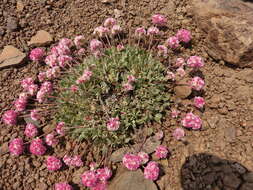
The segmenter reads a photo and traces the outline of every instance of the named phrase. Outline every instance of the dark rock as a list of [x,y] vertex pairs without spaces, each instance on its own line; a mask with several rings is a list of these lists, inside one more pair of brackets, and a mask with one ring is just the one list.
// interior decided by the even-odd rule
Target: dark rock
[[210,56],[218,60],[223,60],[229,63],[240,67],[244,67],[248,66],[253,67],[253,36],[251,35],[253,32],[253,5],[252,3],[239,0],[229,0],[231,1],[223,0],[193,0],[191,12],[192,12],[198,25],[206,34],[207,43],[206,44],[206,49]]
[[243,178],[246,182],[253,183],[253,172],[248,172],[250,173],[246,173],[244,176],[243,174]]
[[242,181],[233,173],[228,173],[228,174],[224,176],[223,180],[224,186],[235,189],[237,189],[240,185]]
[[239,190],[253,190],[253,183],[246,183],[242,185]]

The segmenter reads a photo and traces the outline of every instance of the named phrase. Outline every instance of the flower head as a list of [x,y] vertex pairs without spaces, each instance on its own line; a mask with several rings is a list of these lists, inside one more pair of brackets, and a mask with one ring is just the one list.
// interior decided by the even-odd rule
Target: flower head
[[34,84],[34,80],[33,79],[29,77],[30,78],[26,78],[21,81],[21,86],[27,91],[29,87],[29,86]]
[[32,120],[36,121],[40,119],[41,117],[39,113],[39,111],[34,109],[34,110],[31,111],[30,116]]
[[102,42],[96,39],[94,39],[90,41],[90,48],[92,53],[97,51],[103,48],[103,46]]
[[45,63],[49,66],[51,67],[56,66],[57,66],[57,60],[58,62],[57,57],[57,55],[53,54],[52,55],[48,55],[45,59]]
[[80,84],[90,80],[91,77],[93,73],[91,73],[93,72],[88,69],[87,69],[85,70],[84,71],[81,77],[79,77],[76,81],[77,84]]
[[38,74],[38,78],[40,82],[43,82],[46,78],[46,72],[41,72]]
[[116,20],[115,19],[110,17],[111,18],[107,18],[104,22],[104,26],[110,28],[112,28],[115,24],[116,26]]
[[3,122],[8,125],[16,125],[17,121],[17,119],[18,113],[16,111],[12,110],[9,110],[5,112],[4,113],[2,117]]
[[124,45],[120,44],[118,44],[116,48],[117,48],[117,51],[121,51],[125,49]]
[[181,128],[176,128],[173,132],[173,134],[172,134],[175,139],[178,140],[182,139],[185,135],[185,133],[183,129]]
[[37,127],[33,124],[32,123],[28,123],[26,126],[24,133],[27,137],[33,138],[33,137],[37,136],[38,132],[38,131]]
[[63,68],[67,66],[66,65],[72,61],[74,59],[70,56],[68,55],[60,55],[58,58],[58,60],[59,66]]
[[135,76],[131,75],[128,75],[127,77],[128,83],[132,83],[136,81],[136,80]]
[[187,113],[185,117],[183,118],[181,122],[184,127],[194,129],[200,129],[202,124],[202,122],[199,116],[195,115],[194,114],[190,112],[191,113]]
[[172,108],[171,113],[172,118],[177,118],[180,113],[181,112],[175,109],[173,109]]
[[161,56],[166,57],[168,53],[168,50],[166,46],[162,45],[158,45],[157,47],[158,49],[158,55]]
[[85,39],[84,36],[80,35],[78,37],[77,35],[74,39],[74,43],[77,48],[81,48],[84,44]]
[[129,92],[127,91],[132,91],[134,88],[132,84],[128,82],[126,83],[125,83],[122,85],[124,90],[124,91]]
[[108,122],[107,123],[107,129],[110,131],[115,131],[119,129],[120,125],[120,123],[119,118],[110,118]]
[[166,45],[167,43],[169,47],[173,49],[175,49],[179,47],[179,41],[177,37],[175,36],[170,37],[168,40],[167,38]]
[[43,58],[45,53],[43,49],[41,48],[37,48],[33,49],[30,53],[30,56],[29,56],[32,61],[41,61]]
[[198,108],[203,108],[205,104],[205,101],[203,97],[195,97],[194,100],[194,106]]
[[175,79],[175,74],[172,72],[168,71],[166,77],[169,81],[170,80],[174,81]]
[[190,81],[190,85],[192,89],[199,91],[202,89],[203,89],[203,88],[205,84],[204,80],[197,76],[191,79],[193,80]]
[[147,31],[147,35],[158,35],[160,32],[158,28],[156,27],[149,27]]
[[59,142],[60,141],[56,138],[54,133],[51,133],[47,135],[46,134],[45,141],[48,146],[53,146],[58,144]]
[[189,66],[189,67],[197,69],[203,67],[204,65],[203,59],[201,57],[197,56],[192,56],[188,58],[187,62],[187,66]]
[[112,175],[112,171],[107,167],[99,169],[97,171],[97,176],[100,181],[106,181],[110,179]]
[[191,37],[192,39],[190,31],[185,29],[180,29],[177,33],[176,35],[179,40],[179,41],[187,43],[191,40]]
[[24,150],[24,144],[22,139],[20,138],[16,138],[12,140],[11,140],[9,144],[9,150],[12,155],[14,155],[18,156],[22,154]]
[[59,170],[62,166],[62,164],[61,160],[54,156],[48,156],[46,160],[46,165],[48,170],[53,171]]
[[112,30],[111,28],[111,33],[114,35],[116,35],[122,32],[122,29],[120,25],[113,25]]
[[39,155],[38,156],[45,154],[46,150],[46,148],[43,144],[43,141],[40,139],[33,139],[31,143],[29,148],[31,153],[35,155]]
[[177,74],[181,77],[185,76],[186,73],[183,67],[179,67],[176,71]]
[[185,64],[185,60],[182,58],[177,58],[176,60],[175,67],[183,67]]
[[136,170],[140,167],[142,160],[138,155],[136,155],[128,153],[129,154],[125,154],[123,158],[123,164],[127,169],[132,170]]
[[107,35],[108,34],[110,30],[108,28],[101,26],[95,28],[93,33],[94,35],[98,35],[99,37],[103,37]]
[[17,98],[19,99],[15,100],[14,104],[16,112],[17,111],[24,111],[26,107],[27,103],[27,98]]
[[98,178],[95,172],[96,171],[87,171],[83,173],[81,177],[82,184],[87,187],[92,187],[96,186],[98,182]]
[[168,154],[168,151],[166,147],[162,145],[161,145],[157,147],[155,151],[155,156],[157,156],[159,158],[166,158]]
[[69,47],[69,48],[73,46],[73,43],[71,39],[66,38],[62,38],[59,42],[59,45],[65,46]]
[[154,25],[161,26],[165,26],[167,22],[167,21],[166,17],[160,14],[156,14],[152,16],[152,22]]
[[140,157],[142,165],[143,164],[144,164],[148,162],[149,160],[149,155],[147,153],[143,152],[139,152],[138,155]]
[[144,170],[144,177],[147,179],[154,181],[158,179],[159,173],[159,167],[157,163],[153,161],[150,161],[147,165]]
[[138,27],[140,28],[136,28],[135,32],[135,36],[140,37],[144,36],[145,34],[146,36],[146,29],[143,27]]
[[54,190],[73,190],[72,186],[70,185],[66,182],[62,182],[60,183],[56,183],[54,187]]
[[56,129],[55,129],[58,134],[60,135],[64,135],[65,133],[64,129],[65,123],[66,122],[59,122],[56,127]]

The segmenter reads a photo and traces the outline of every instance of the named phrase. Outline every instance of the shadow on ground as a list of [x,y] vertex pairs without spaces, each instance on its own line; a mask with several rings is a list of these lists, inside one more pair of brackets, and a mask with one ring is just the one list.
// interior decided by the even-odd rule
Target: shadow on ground
[[181,184],[183,190],[253,190],[253,172],[247,170],[244,166],[239,163],[233,161],[225,160],[210,154],[201,153],[188,157],[183,165],[181,169]]

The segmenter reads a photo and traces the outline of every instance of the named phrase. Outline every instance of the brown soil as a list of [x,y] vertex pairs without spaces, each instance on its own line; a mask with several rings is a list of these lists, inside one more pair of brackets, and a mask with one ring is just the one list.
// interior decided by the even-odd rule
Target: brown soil
[[[205,39],[192,20],[192,15],[187,12],[189,0],[175,1],[175,10],[173,10],[173,2],[164,0],[127,0],[116,0],[112,3],[105,4],[97,0],[78,0],[74,1],[62,0],[55,1],[51,0],[22,0],[24,7],[23,11],[18,12],[16,6],[16,0],[2,0],[0,7],[0,49],[9,44],[13,45],[27,53],[31,50],[26,44],[37,31],[43,29],[51,33],[57,40],[63,37],[71,37],[81,34],[90,39],[93,28],[100,25],[105,18],[115,15],[115,9],[121,12],[120,19],[126,28],[134,28],[140,25],[148,26],[151,16],[155,13],[162,13],[169,17],[169,28],[165,34],[166,38],[180,28],[186,28],[192,31],[194,40],[192,48],[182,51],[182,57],[198,54],[204,57],[206,65],[203,71],[206,83],[205,95],[207,103],[205,111],[201,113],[204,123],[202,131],[186,131],[186,137],[187,145],[172,138],[171,131],[178,125],[176,121],[171,120],[163,125],[166,132],[165,141],[170,149],[172,154],[168,161],[168,166],[162,179],[166,178],[166,188],[159,188],[176,190],[185,189],[208,189],[207,186],[215,182],[203,182],[203,186],[196,185],[196,180],[200,177],[194,177],[189,180],[183,181],[188,176],[180,176],[185,174],[185,164],[189,162],[189,157],[201,153],[217,156],[221,159],[235,161],[243,165],[247,170],[253,171],[253,144],[251,140],[253,132],[253,77],[252,69],[238,69],[229,67],[222,62],[216,62],[209,57],[204,50]],[[79,180],[74,178],[79,173],[83,172],[85,168],[79,169],[65,168],[61,171],[50,173],[45,168],[44,157],[37,157],[26,154],[19,157],[15,157],[3,153],[0,160],[0,189],[7,190],[17,189],[24,190],[37,189],[41,190],[51,189],[54,183],[67,179],[74,182]],[[19,81],[25,77],[35,76],[43,66],[28,61],[25,65],[15,68],[0,70],[0,115],[12,107],[12,103],[21,91]],[[10,128],[0,122],[0,151],[3,152],[6,148],[9,140],[18,136],[23,137],[23,125]],[[87,145],[75,146],[73,141],[67,140],[54,149],[55,155],[62,156],[62,150],[71,151],[75,147],[74,152],[81,152],[86,164],[92,159],[93,155],[87,151]],[[186,166],[190,172],[192,167]],[[8,29],[14,28],[14,31],[8,31]],[[181,101],[184,105],[188,101]],[[6,23],[12,23],[11,27]]]

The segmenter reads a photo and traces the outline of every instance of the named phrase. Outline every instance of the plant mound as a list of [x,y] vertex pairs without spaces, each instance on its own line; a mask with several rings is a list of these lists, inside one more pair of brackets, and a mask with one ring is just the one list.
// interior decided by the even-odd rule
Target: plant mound
[[[57,109],[56,120],[65,122],[71,133],[74,137],[78,137],[81,140],[90,140],[95,143],[100,143],[116,147],[133,141],[133,135],[135,131],[141,128],[145,125],[153,121],[160,122],[170,104],[170,97],[171,89],[165,76],[166,70],[165,66],[157,60],[153,58],[151,54],[145,50],[130,46],[120,51],[115,48],[110,48],[106,49],[103,56],[97,58],[93,56],[89,57],[81,64],[77,65],[71,69],[69,73],[60,80],[60,89],[67,89],[61,90],[55,95],[58,97],[59,105]],[[80,77],[89,71],[89,76],[80,83]],[[114,130],[109,130],[112,125],[119,126]],[[68,90],[75,85],[76,90]]]

